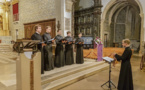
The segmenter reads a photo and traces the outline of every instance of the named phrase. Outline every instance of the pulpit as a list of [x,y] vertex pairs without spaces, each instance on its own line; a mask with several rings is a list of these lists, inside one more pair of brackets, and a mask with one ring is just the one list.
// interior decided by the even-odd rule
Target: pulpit
[[18,60],[16,62],[16,69],[17,85],[17,90],[41,90],[41,52],[39,52],[37,48],[37,44],[41,42],[38,40],[17,40],[17,42],[13,45],[14,51],[18,52],[19,56]]

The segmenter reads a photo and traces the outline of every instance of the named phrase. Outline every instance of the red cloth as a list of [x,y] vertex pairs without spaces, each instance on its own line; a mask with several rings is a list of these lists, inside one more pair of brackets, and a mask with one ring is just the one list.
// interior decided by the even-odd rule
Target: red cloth
[[13,5],[13,14],[18,14],[18,3],[17,3]]
[[18,15],[19,12],[18,7],[18,3],[17,3],[13,5],[13,21],[18,21],[19,19],[19,13]]

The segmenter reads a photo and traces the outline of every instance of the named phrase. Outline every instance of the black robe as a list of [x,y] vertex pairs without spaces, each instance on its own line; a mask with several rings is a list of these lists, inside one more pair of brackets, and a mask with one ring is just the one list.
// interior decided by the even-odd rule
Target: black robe
[[[41,43],[43,40],[41,35],[37,33],[34,33],[31,37],[32,40],[40,40]],[[43,45],[39,44],[37,45],[39,50],[41,51],[42,47],[42,46]]]
[[64,53],[63,44],[62,45],[61,40],[64,38],[62,36],[58,35],[55,37],[56,41],[56,45],[55,54],[55,58],[54,63],[55,67],[61,67],[65,65]]
[[44,35],[43,33],[43,41],[45,41],[46,46],[42,47],[44,48],[44,70],[49,71],[53,69],[54,69],[54,62],[52,56],[53,58],[52,49],[52,42],[48,40],[52,39],[51,38],[50,34],[49,33],[45,33]]
[[[74,60],[73,51],[73,44],[70,44],[66,43],[65,48],[65,64],[68,65],[74,64]],[[69,42],[73,41],[73,38],[69,36],[65,37],[65,39]]]
[[121,68],[120,73],[118,85],[118,90],[133,90],[133,86],[132,71],[131,66],[130,59],[132,55],[132,51],[130,47],[126,47],[124,52],[122,56],[117,55],[117,53],[115,56],[118,61],[122,60],[121,64]]
[[[84,63],[83,50],[83,44],[76,44],[76,63],[79,64],[83,64]],[[80,42],[84,42],[85,41],[81,38],[77,38],[75,42],[76,43]]]
[[[44,74],[44,55],[43,57],[44,53],[43,55],[43,49],[41,44],[39,44],[37,45],[39,50],[40,50],[41,54],[41,74]],[[42,38],[40,34],[36,33],[34,33],[31,37],[32,40],[40,40],[41,43],[43,39]]]

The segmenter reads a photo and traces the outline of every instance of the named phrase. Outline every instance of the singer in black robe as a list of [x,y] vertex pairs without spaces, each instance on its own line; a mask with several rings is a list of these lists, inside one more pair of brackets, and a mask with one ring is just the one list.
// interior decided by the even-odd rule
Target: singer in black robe
[[[65,38],[67,42],[65,45],[65,64],[68,65],[74,64],[74,60],[73,51],[73,38],[69,36],[65,37]],[[71,42],[71,44],[68,43]]]
[[52,41],[48,41],[51,40],[51,36],[50,33],[44,33],[43,35],[43,39],[46,45],[45,47],[44,45],[44,69],[45,71],[49,71],[53,69],[54,69],[54,62],[52,56],[53,58],[52,49]]
[[[38,44],[37,47],[38,49],[41,53],[41,74],[44,74],[44,55],[43,57],[44,53],[43,55],[43,49],[42,44]],[[31,37],[32,40],[40,40],[41,43],[42,41],[43,40],[41,35],[38,33],[34,33]]]
[[63,43],[60,41],[64,38],[60,35],[58,35],[55,37],[56,45],[55,54],[55,58],[54,63],[55,67],[59,67],[57,68],[64,66],[65,65],[65,61],[64,52]]
[[133,90],[133,85],[132,72],[130,60],[132,55],[132,51],[130,47],[126,47],[124,52],[122,56],[120,56],[116,54],[115,57],[118,61],[122,60],[121,64],[121,68],[120,73],[118,85],[118,90]]
[[76,63],[79,64],[83,64],[84,63],[83,50],[83,44],[79,44],[79,42],[84,42],[84,40],[83,39],[78,37],[75,42],[76,44]]

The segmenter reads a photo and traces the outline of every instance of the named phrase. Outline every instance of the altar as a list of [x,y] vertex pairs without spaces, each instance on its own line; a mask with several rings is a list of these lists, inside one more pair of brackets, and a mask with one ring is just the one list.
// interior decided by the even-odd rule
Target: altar
[[2,0],[4,1],[1,1],[2,4],[0,6],[0,36],[9,36],[9,26],[8,28],[9,18],[8,20],[9,16],[8,17],[9,9],[9,4],[5,2],[7,1]]

